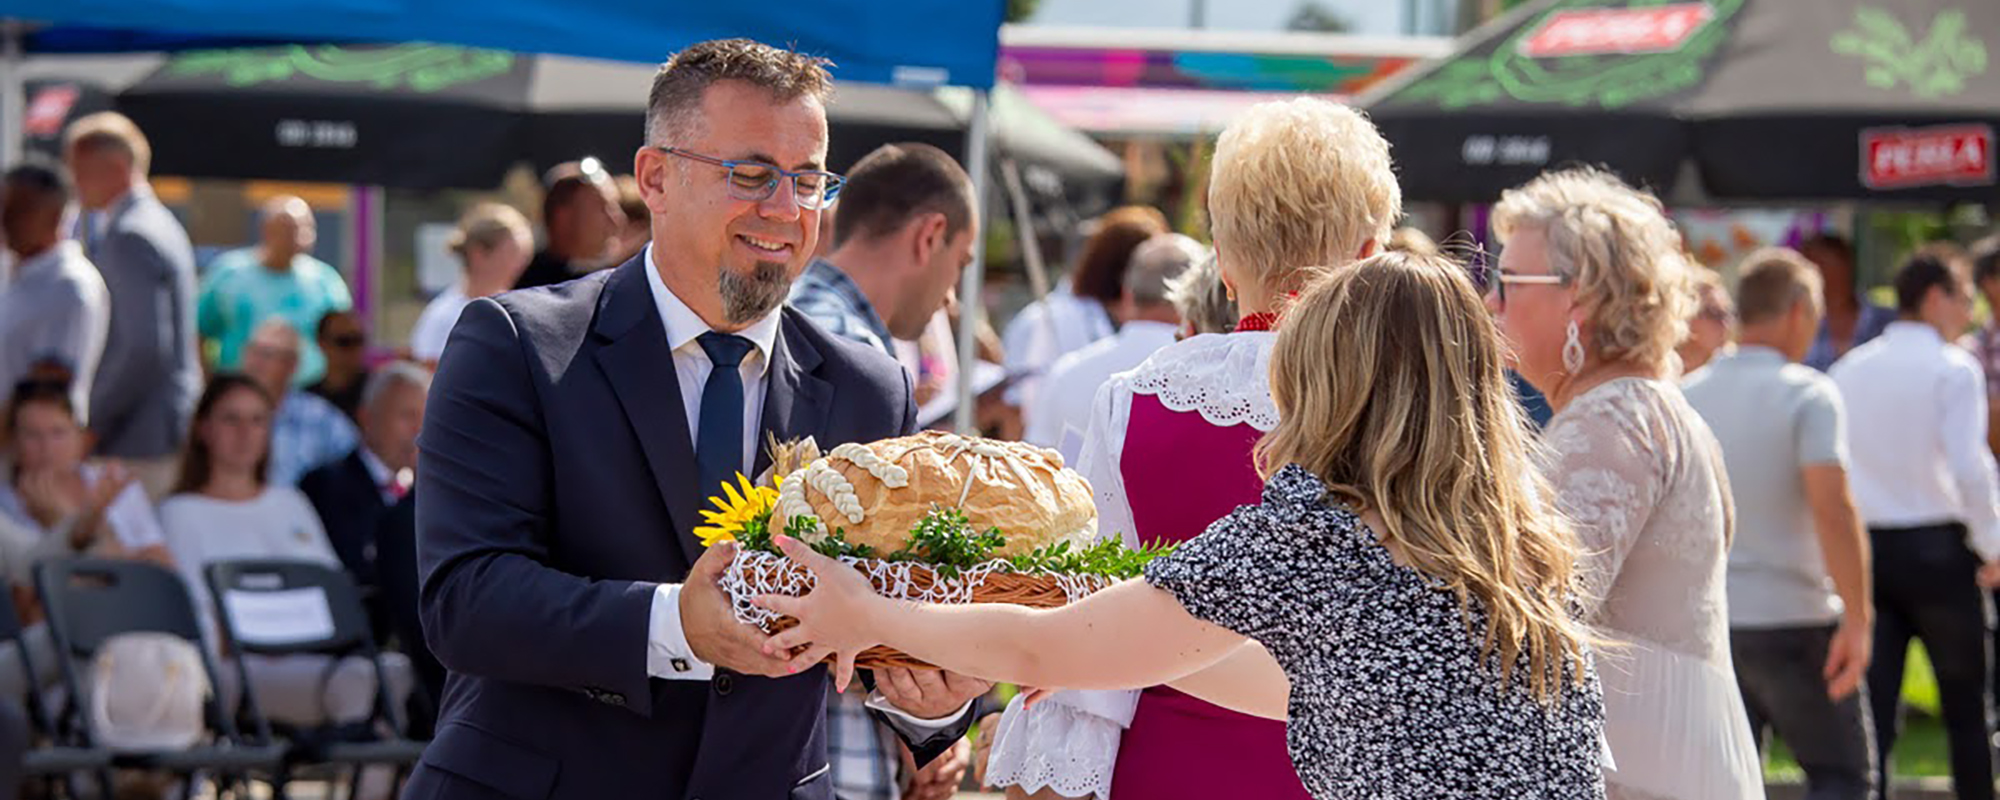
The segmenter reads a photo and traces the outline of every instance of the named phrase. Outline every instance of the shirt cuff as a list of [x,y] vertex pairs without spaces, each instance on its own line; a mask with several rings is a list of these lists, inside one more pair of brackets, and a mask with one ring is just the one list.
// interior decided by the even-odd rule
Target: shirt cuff
[[882,712],[889,717],[887,721],[914,740],[921,742],[950,727],[968,711],[977,698],[968,701],[958,709],[940,718],[926,719],[916,717],[890,703],[883,694],[878,691],[871,694],[865,703],[868,708]]
[[685,636],[678,602],[682,586],[678,584],[659,584],[651,605],[649,624],[649,642],[647,650],[647,671],[653,677],[665,679],[708,681],[714,676],[714,666],[696,658]]

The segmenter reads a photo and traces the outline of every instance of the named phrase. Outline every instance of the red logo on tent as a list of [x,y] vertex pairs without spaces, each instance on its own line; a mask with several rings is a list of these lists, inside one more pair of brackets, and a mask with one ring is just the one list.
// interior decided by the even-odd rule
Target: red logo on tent
[[1860,138],[1862,183],[1870,189],[1891,189],[1930,185],[1990,185],[1995,181],[1993,126],[1968,124],[1912,128],[1880,128],[1864,130]]
[[47,87],[37,92],[29,103],[23,119],[23,130],[27,136],[48,138],[58,135],[81,94],[77,86],[65,84]]
[[1522,55],[1534,58],[1587,55],[1652,53],[1676,50],[1714,17],[1714,11],[1706,2],[1691,2],[1640,8],[1568,10],[1552,14],[1531,34],[1519,42],[1518,49]]

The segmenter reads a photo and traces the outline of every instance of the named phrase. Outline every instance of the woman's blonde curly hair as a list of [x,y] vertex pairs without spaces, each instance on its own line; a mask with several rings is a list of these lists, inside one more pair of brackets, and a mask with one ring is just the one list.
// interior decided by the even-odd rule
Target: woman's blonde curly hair
[[1551,171],[1504,193],[1493,211],[1493,231],[1503,246],[1516,230],[1537,229],[1544,232],[1551,272],[1568,280],[1587,316],[1586,344],[1599,361],[1625,361],[1651,366],[1663,366],[1687,333],[1687,322],[1696,309],[1695,285],[1679,234],[1657,198],[1600,169],[1587,167]]

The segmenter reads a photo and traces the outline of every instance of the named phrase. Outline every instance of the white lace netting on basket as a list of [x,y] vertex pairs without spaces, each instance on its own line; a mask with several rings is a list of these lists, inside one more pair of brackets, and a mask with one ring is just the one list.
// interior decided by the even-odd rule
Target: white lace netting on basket
[[[762,594],[801,596],[810,592],[816,583],[813,574],[790,563],[783,555],[740,549],[719,582],[729,597],[735,617],[741,622],[766,630],[783,615],[755,605],[751,600]],[[915,562],[892,562],[844,557],[839,560],[863,573],[883,596],[926,603],[966,604],[974,601],[975,590],[996,574],[1013,574],[1012,566],[1003,561],[992,561],[961,573],[957,578],[937,578],[925,588],[913,577],[914,570],[929,568]],[[1100,576],[1051,575],[1065,595],[1065,603],[1073,603],[1112,584],[1110,580]]]

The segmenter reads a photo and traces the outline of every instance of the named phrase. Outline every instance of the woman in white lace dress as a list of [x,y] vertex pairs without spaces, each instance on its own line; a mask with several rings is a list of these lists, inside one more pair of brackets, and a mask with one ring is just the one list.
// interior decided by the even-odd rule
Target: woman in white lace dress
[[1719,445],[1677,388],[1674,346],[1684,337],[1693,306],[1691,266],[1680,255],[1679,236],[1655,199],[1598,170],[1551,172],[1503,195],[1493,215],[1494,232],[1505,247],[1496,270],[1487,274],[1488,302],[1515,349],[1518,370],[1557,410],[1545,434],[1549,477],[1561,509],[1573,518],[1586,555],[1581,570],[1588,618],[1618,645],[1599,652],[1611,761],[1605,773],[1611,799],[1733,800],[1763,797],[1760,768],[1730,663],[1724,578],[1733,513]]
[[[1252,446],[1279,422],[1269,383],[1270,357],[1283,310],[1316,267],[1343,265],[1372,254],[1400,215],[1400,197],[1385,142],[1371,124],[1349,108],[1319,99],[1262,104],[1241,115],[1218,139],[1208,199],[1219,268],[1243,316],[1233,333],[1197,335],[1164,348],[1135,370],[1115,376],[1098,392],[1078,467],[1097,491],[1100,533],[1125,537],[1127,544],[1186,541],[1241,505],[1257,504],[1264,486],[1252,458]],[[1229,711],[1167,687],[1136,692],[1063,692],[1025,712],[1017,701],[1002,720],[989,763],[987,783],[1022,794],[1105,800],[1204,800],[1223,796],[1281,800],[1307,797],[1286,753],[1284,724]]]

